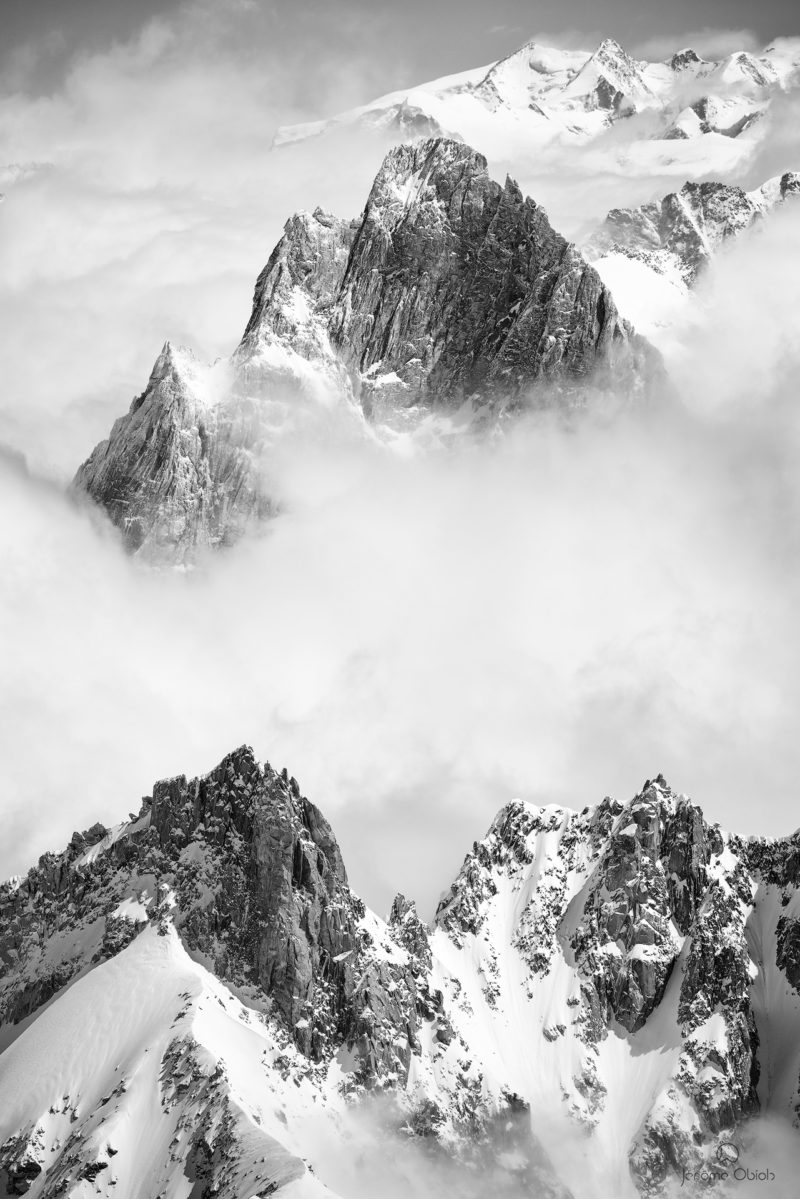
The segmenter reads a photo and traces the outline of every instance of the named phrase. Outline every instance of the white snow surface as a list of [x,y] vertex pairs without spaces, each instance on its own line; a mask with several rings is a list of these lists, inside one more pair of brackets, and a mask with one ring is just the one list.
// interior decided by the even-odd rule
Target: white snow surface
[[[496,870],[491,874],[495,892],[483,909],[480,931],[457,946],[440,926],[433,934],[436,981],[444,990],[455,977],[462,986],[454,1008],[463,1038],[484,1059],[488,1086],[499,1091],[503,1083],[530,1102],[535,1130],[551,1155],[557,1174],[583,1199],[603,1199],[611,1193],[631,1199],[637,1194],[628,1171],[627,1153],[635,1133],[678,1061],[680,1041],[675,1014],[677,995],[670,995],[647,1028],[635,1036],[613,1033],[602,1043],[596,1062],[597,1076],[609,1093],[599,1119],[594,1119],[574,1084],[594,1060],[575,1018],[578,1008],[572,1005],[580,993],[580,978],[569,953],[569,914],[548,946],[553,958],[546,974],[532,972],[518,935],[527,928],[540,938],[553,912],[579,912],[578,899],[592,863],[584,853],[573,868],[565,872],[561,844],[575,814],[559,808],[540,808],[524,805],[544,829],[528,841],[534,857],[531,865]],[[585,1134],[577,1136],[575,1118],[585,1122]]]
[[[766,129],[757,118],[767,112],[773,99],[797,85],[800,62],[800,38],[780,38],[758,55],[737,51],[715,62],[703,61],[673,68],[670,63],[633,60],[619,44],[608,38],[594,50],[565,50],[530,41],[496,63],[382,95],[372,102],[319,121],[279,129],[273,142],[276,147],[354,126],[387,131],[401,138],[414,137],[414,128],[403,128],[403,113],[412,108],[446,135],[459,137],[497,162],[525,161],[536,148],[557,142],[589,142],[615,124],[627,122],[623,146],[608,145],[606,168],[645,174],[657,171],[692,177],[730,170],[746,162]],[[707,104],[706,127],[691,106],[700,100]],[[746,129],[732,137],[727,130],[755,116]]]
[[[344,1049],[326,1065],[312,1066],[262,1004],[258,1011],[190,956],[170,921],[168,895],[155,910],[156,880],[137,877],[112,915],[145,926],[115,958],[87,968],[22,1027],[0,1058],[0,1147],[13,1138],[19,1153],[42,1167],[28,1194],[35,1199],[56,1180],[67,1179],[71,1196],[103,1195],[120,1199],[193,1199],[198,1136],[229,1145],[225,1197],[253,1199],[273,1188],[297,1199],[324,1199],[329,1146],[347,1142],[349,1153],[375,1155],[375,1130],[349,1118],[346,1091],[355,1056]],[[692,942],[673,925],[668,935],[677,958],[659,1004],[634,1034],[614,1025],[598,1041],[588,1037],[574,942],[611,836],[635,841],[642,802],[619,805],[610,830],[596,834],[593,808],[580,812],[516,802],[501,810],[483,841],[467,859],[430,936],[430,993],[442,992],[450,1033],[442,1044],[439,1014],[423,1019],[400,1102],[434,1101],[445,1115],[443,1141],[457,1146],[457,1106],[465,1093],[477,1094],[485,1116],[503,1110],[504,1096],[513,1091],[530,1106],[532,1130],[575,1199],[637,1199],[627,1158],[644,1124],[655,1119],[693,1135],[699,1117],[678,1081],[687,1068],[687,1032],[679,1017],[679,997]],[[739,884],[730,935],[745,921],[754,1011],[760,1044],[762,1106],[785,1121],[793,1115],[800,1073],[800,999],[777,964],[777,920],[800,916],[798,894],[787,904],[779,888],[758,884],[749,903]],[[712,1092],[725,1083],[715,1063],[728,1049],[726,1014],[718,1009],[690,1032],[698,1063],[696,1082]],[[359,924],[373,959],[404,971],[411,959],[392,928],[367,909]],[[708,867],[718,886],[729,896],[739,859],[725,838]],[[648,957],[651,946],[597,943],[599,953]],[[133,826],[122,824],[93,849],[100,853]],[[666,804],[683,800],[661,791]]]
[[670,341],[675,328],[685,316],[690,300],[689,290],[677,269],[658,271],[640,260],[618,252],[610,252],[592,263],[609,289],[622,316],[630,321],[638,331],[662,351]]

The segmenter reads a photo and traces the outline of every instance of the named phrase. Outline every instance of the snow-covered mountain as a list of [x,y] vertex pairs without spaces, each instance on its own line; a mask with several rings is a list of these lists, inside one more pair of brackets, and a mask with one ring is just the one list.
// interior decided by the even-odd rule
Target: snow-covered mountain
[[[501,810],[486,836],[474,845],[429,928],[401,895],[383,922],[352,892],[333,831],[291,777],[258,763],[244,746],[204,778],[163,780],[131,819],[109,830],[97,825],[0,890],[0,1182],[8,1195],[221,1196],[324,1196],[334,1171],[323,1150],[326,1135],[368,1168],[371,1112],[379,1113],[381,1155],[402,1135],[406,1156],[421,1139],[429,1169],[448,1158],[465,1170],[462,1194],[527,1192],[545,1196],[665,1195],[701,1168],[721,1175],[734,1156],[757,1167],[752,1147],[761,1114],[797,1127],[800,1093],[800,835],[770,841],[726,835],[658,776],[627,804],[608,799],[579,813],[515,801]],[[793,1194],[780,1176],[770,1194]]]
[[464,144],[438,137],[398,147],[385,157],[360,219],[349,222],[318,210],[293,216],[257,282],[252,313],[240,345],[230,360],[204,368],[187,352],[165,345],[146,388],[78,472],[75,486],[103,506],[134,552],[170,561],[190,559],[198,548],[228,544],[254,519],[268,514],[275,503],[269,473],[269,449],[299,426],[322,418],[360,430],[400,436],[435,414],[487,422],[530,403],[570,409],[613,395],[615,403],[640,400],[658,369],[657,356],[618,314],[611,294],[575,247],[553,230],[544,211],[509,179],[503,187],[490,177],[485,159]]
[[615,296],[624,315],[658,345],[660,328],[686,313],[690,290],[720,248],[781,207],[788,200],[794,201],[800,194],[800,172],[790,171],[770,179],[756,190],[746,191],[738,186],[713,181],[687,182],[677,191],[635,208],[613,209],[581,248]]
[[[382,1171],[409,1179],[408,1194],[591,1199],[743,1194],[734,1164],[782,1199],[797,1191],[784,1162],[761,1158],[762,1128],[800,1136],[800,833],[772,840],[725,832],[658,775],[628,802],[605,798],[579,811],[510,801],[470,850],[428,924],[402,894],[382,919],[353,891],[332,826],[289,774],[258,762],[244,745],[204,777],[162,779],[126,821],[75,833],[64,851],[45,854],[27,874],[0,885],[0,1197],[125,1199],[359,1199],[384,1193]],[[800,38],[709,62],[687,47],[662,62],[639,61],[609,38],[592,52],[526,45],[497,63],[389,95],[331,119],[278,131],[274,151],[345,130],[384,132],[395,140],[356,220],[317,210],[294,214],[256,282],[251,315],[234,354],[209,366],[167,342],[144,389],[76,473],[73,491],[101,506],[133,554],[174,565],[233,542],[280,507],[277,459],[301,439],[369,439],[400,450],[496,431],[522,411],[545,406],[561,414],[648,402],[660,389],[659,322],[692,302],[692,290],[719,249],[800,195],[800,173],[788,171],[752,191],[707,177],[737,178],[800,76]],[[581,248],[570,243],[511,178],[497,183],[487,162],[594,143],[616,170],[669,175],[640,207],[614,208]],[[3,187],[44,166],[33,162],[0,172]]]
[[764,119],[774,98],[798,85],[800,62],[800,39],[780,38],[758,55],[743,50],[709,62],[690,48],[679,49],[664,62],[634,60],[616,41],[607,38],[593,51],[562,50],[531,42],[496,63],[383,96],[371,103],[326,120],[280,129],[275,138],[276,147],[354,126],[384,131],[401,140],[438,132],[460,138],[496,159],[510,160],[557,139],[583,141],[593,139],[621,120],[632,122],[624,154],[627,162],[637,155],[642,167],[691,174],[733,168],[747,156],[764,132]]

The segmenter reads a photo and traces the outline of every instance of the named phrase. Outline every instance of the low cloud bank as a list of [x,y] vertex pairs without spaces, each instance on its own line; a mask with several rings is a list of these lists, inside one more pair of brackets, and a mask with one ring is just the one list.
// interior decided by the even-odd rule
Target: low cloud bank
[[800,689],[797,442],[798,417],[790,382],[800,354],[791,332],[798,284],[785,267],[800,230],[789,212],[732,248],[709,273],[688,327],[667,359],[682,402],[668,413],[585,421],[570,429],[545,416],[523,421],[492,444],[465,441],[452,451],[398,453],[371,439],[306,436],[273,458],[270,469],[285,511],[262,532],[187,576],[144,571],[56,489],[13,467],[2,472],[2,509],[18,514],[6,528],[0,594],[9,640],[0,736],[11,822],[0,873],[19,870],[39,851],[63,843],[75,825],[119,818],[160,775],[208,770],[228,749],[246,740],[277,766],[286,765],[335,823],[355,887],[381,911],[398,888],[418,897],[426,914],[498,807],[514,796],[581,806],[611,792],[625,798],[658,771],[703,804],[709,818],[744,833],[780,834],[794,829]]
[[[639,1194],[629,1173],[625,1156],[613,1162],[604,1160],[589,1131],[566,1118],[556,1122],[552,1113],[522,1110],[502,1116],[454,1158],[432,1138],[418,1135],[426,1107],[422,1098],[404,1114],[391,1096],[371,1095],[334,1120],[328,1115],[305,1119],[302,1126],[303,1143],[314,1172],[327,1187],[349,1199],[371,1199],[377,1192],[391,1199],[434,1199],[442,1193],[462,1199],[480,1199],[488,1194],[507,1199],[550,1193],[560,1184],[572,1199],[605,1199],[611,1193],[622,1199],[638,1199]],[[741,1126],[736,1137],[738,1157],[720,1163],[713,1159],[701,1179],[678,1171],[664,1190],[669,1199],[692,1199],[709,1193],[709,1179],[716,1177],[718,1190],[728,1199],[754,1199],[767,1194],[773,1199],[792,1199],[796,1192],[797,1136],[789,1121],[766,1113]]]
[[[319,202],[344,214],[358,212],[383,148],[376,141],[341,164],[343,143],[314,143],[269,156],[270,118],[304,115],[296,95],[269,106],[282,75],[210,63],[156,24],[136,42],[78,63],[63,92],[41,100],[5,97],[0,122],[19,161],[54,163],[15,174],[0,223],[9,252],[0,297],[7,349],[0,437],[29,459],[0,458],[3,570],[0,582],[4,685],[0,713],[5,819],[0,876],[25,868],[39,852],[62,845],[76,826],[118,819],[164,774],[203,772],[243,740],[294,774],[335,823],[355,887],[381,911],[397,888],[417,897],[428,915],[474,839],[511,796],[583,806],[609,792],[625,797],[658,771],[704,804],[708,816],[743,832],[781,833],[794,829],[800,708],[797,419],[797,219],[788,211],[722,257],[702,285],[691,321],[677,330],[666,359],[683,404],[668,416],[592,422],[570,431],[545,418],[524,423],[493,444],[401,456],[368,439],[303,440],[271,463],[285,512],[260,535],[188,576],[150,573],[125,558],[112,534],[65,498],[61,484],[144,383],[162,339],[187,340],[207,357],[229,351],[244,325],[253,281],[290,211]],[[571,185],[593,161],[579,157],[560,193],[571,212]],[[603,198],[623,203],[627,178],[609,179]]]

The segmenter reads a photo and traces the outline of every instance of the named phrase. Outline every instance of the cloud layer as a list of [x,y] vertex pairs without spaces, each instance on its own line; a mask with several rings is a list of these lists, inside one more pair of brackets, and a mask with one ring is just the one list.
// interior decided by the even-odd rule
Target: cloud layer
[[292,211],[319,204],[346,214],[358,212],[385,147],[381,144],[328,148],[313,146],[271,157],[271,140],[279,123],[299,121],[346,106],[382,88],[377,64],[367,56],[319,55],[312,72],[297,53],[281,56],[268,42],[247,48],[233,4],[185,6],[177,21],[152,20],[134,40],[74,59],[61,88],[36,98],[19,91],[0,95],[0,190],[7,194],[0,213],[0,316],[5,334],[3,386],[0,396],[0,439],[19,447],[43,468],[65,479],[142,386],[165,338],[192,345],[209,359],[231,351],[246,324],[254,280]]
[[[142,387],[162,340],[188,341],[208,358],[230,350],[244,326],[254,279],[290,211],[320,203],[342,213],[358,212],[383,147],[375,142],[268,152],[275,123],[317,114],[296,90],[296,64],[260,64],[222,52],[212,61],[200,18],[182,41],[161,21],[134,41],[76,63],[62,91],[38,101],[6,95],[0,115],[8,162],[48,164],[10,172],[0,226],[5,252],[0,311],[7,340],[0,437],[30,458],[30,472],[11,454],[0,459],[3,573],[0,582],[4,685],[0,721],[5,820],[0,875],[25,868],[36,854],[64,843],[74,827],[122,818],[162,774],[202,772],[242,741],[293,773],[335,823],[355,885],[380,910],[398,887],[419,898],[426,914],[498,807],[513,796],[582,806],[609,792],[625,797],[658,771],[705,805],[709,817],[744,832],[779,833],[793,829],[800,691],[796,615],[799,590],[796,377],[800,358],[795,328],[800,286],[787,265],[800,251],[797,215],[789,211],[724,254],[706,280],[690,322],[677,331],[668,361],[682,401],[671,414],[571,430],[541,419],[488,446],[401,457],[378,445],[344,436],[324,450],[310,437],[274,464],[286,510],[263,534],[191,575],[150,574],[125,558],[112,535],[67,499],[59,485]],[[567,177],[555,159],[533,172],[558,210],[578,221],[595,160],[587,157]],[[633,200],[628,179],[608,175],[593,198],[598,207]],[[328,111],[349,102],[355,83],[324,70]]]

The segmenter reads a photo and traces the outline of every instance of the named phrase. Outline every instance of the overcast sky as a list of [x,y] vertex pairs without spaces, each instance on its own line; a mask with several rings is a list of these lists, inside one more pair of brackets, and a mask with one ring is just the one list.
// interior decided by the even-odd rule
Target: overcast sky
[[[235,45],[253,55],[278,52],[298,64],[298,84],[312,95],[320,94],[318,73],[343,53],[356,63],[363,58],[378,57],[384,91],[494,60],[535,35],[588,48],[603,36],[613,36],[633,52],[665,54],[692,32],[748,30],[761,45],[773,37],[798,31],[797,6],[786,0],[669,0],[604,0],[602,5],[590,0],[403,0],[228,0],[209,0],[201,6],[209,12],[209,34],[222,44]],[[3,56],[20,85],[45,92],[54,86],[74,52],[92,52],[134,35],[150,17],[174,15],[182,5],[172,0],[3,0]],[[360,98],[371,98],[366,89]]]
[[[795,829],[800,711],[798,434],[792,401],[799,364],[800,279],[785,264],[800,257],[800,231],[788,215],[755,245],[741,243],[709,276],[699,321],[676,365],[690,423],[662,428],[655,442],[640,428],[520,440],[486,456],[392,463],[344,445],[318,456],[307,446],[285,465],[286,511],[265,537],[220,560],[209,575],[154,577],[131,562],[65,501],[63,484],[143,386],[164,339],[189,344],[206,360],[231,352],[247,321],[254,282],[290,213],[319,204],[347,216],[359,212],[383,150],[372,143],[332,151],[317,141],[271,155],[275,124],[329,113],[398,86],[492,60],[532,36],[590,47],[609,33],[639,52],[663,57],[687,41],[730,50],[800,31],[779,4],[564,4],[341,3],[256,6],[244,0],[199,0],[186,7],[94,1],[5,3],[0,110],[0,262],[0,446],[0,561],[0,761],[2,765],[0,876],[65,843],[73,828],[117,821],[165,774],[204,772],[241,741],[292,772],[335,824],[356,886],[382,911],[396,886],[421,899],[426,913],[502,803],[515,795],[582,806],[609,793],[627,797],[658,770],[704,805],[710,818],[744,832]],[[549,164],[547,204],[563,228],[579,202],[605,209],[668,191],[667,181],[610,174],[600,183],[573,150]],[[772,127],[770,157],[753,160],[754,183],[797,163],[797,112],[788,105]]]

